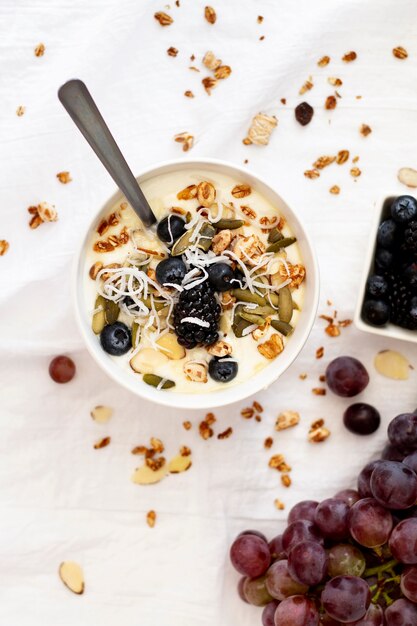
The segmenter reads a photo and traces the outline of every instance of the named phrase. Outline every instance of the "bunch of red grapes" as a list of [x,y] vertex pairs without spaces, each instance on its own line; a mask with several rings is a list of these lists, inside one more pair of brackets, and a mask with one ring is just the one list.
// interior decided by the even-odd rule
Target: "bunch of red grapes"
[[357,490],[346,489],[321,502],[310,500],[300,502],[291,509],[285,531],[268,542],[261,532],[250,530],[242,532],[231,545],[230,556],[233,566],[243,576],[238,583],[238,593],[243,601],[263,608],[262,626],[334,626],[345,624],[360,626],[417,626],[417,414],[399,414],[388,426],[389,443],[384,452],[384,459],[369,462],[359,474]]

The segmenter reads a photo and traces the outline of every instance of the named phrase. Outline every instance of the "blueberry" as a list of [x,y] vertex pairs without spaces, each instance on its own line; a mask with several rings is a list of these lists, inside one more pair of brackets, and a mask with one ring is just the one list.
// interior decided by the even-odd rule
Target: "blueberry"
[[160,240],[165,241],[168,245],[172,245],[185,231],[185,223],[184,219],[174,214],[170,214],[159,222],[157,228],[157,234]]
[[397,223],[392,219],[387,219],[381,223],[378,229],[377,238],[377,243],[381,246],[388,249],[394,247],[398,236],[398,232],[399,228]]
[[372,325],[377,326],[382,326],[386,324],[389,320],[390,313],[390,309],[389,305],[385,302],[380,300],[375,300],[372,299],[365,301],[363,308],[363,316],[366,322]]
[[375,257],[375,265],[378,270],[386,270],[390,268],[393,264],[394,256],[392,252],[383,248],[379,248],[376,252]]
[[401,224],[406,224],[412,220],[417,218],[417,202],[415,198],[409,195],[400,196],[393,201],[391,208],[391,214],[393,219],[397,222]]
[[169,257],[158,263],[156,270],[156,279],[162,286],[168,283],[180,285],[186,273],[186,267],[183,261],[178,257]]
[[105,326],[100,335],[100,340],[102,348],[109,354],[115,356],[120,356],[126,353],[132,347],[131,338],[131,333],[128,327],[124,323],[117,322]]
[[370,275],[367,281],[366,290],[368,294],[376,298],[382,298],[388,294],[388,290],[389,288],[388,283],[383,276],[375,275]]
[[227,357],[221,358],[220,359],[215,357],[209,362],[209,366],[208,370],[211,377],[215,380],[219,382],[225,383],[229,382],[235,378],[237,374],[238,370],[238,364],[233,360]]
[[234,272],[230,266],[225,263],[220,262],[208,266],[207,270],[209,277],[209,281],[215,290],[222,292],[229,290],[234,287],[232,282],[230,281],[235,278]]

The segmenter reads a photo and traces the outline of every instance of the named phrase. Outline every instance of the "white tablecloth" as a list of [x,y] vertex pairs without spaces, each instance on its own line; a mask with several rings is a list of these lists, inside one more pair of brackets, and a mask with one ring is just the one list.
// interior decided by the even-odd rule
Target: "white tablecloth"
[[[192,155],[220,157],[239,164],[249,158],[248,167],[269,179],[303,218],[315,241],[322,275],[320,314],[331,312],[330,298],[342,319],[352,317],[374,207],[380,196],[406,191],[395,179],[399,166],[417,166],[417,47],[416,6],[414,0],[297,0],[225,0],[216,4],[218,20],[212,27],[203,18],[203,0],[183,0],[168,11],[176,21],[164,29],[152,17],[164,4],[153,0],[2,0],[0,7],[0,58],[1,104],[0,133],[1,237],[11,242],[9,252],[0,259],[1,286],[0,587],[0,623],[9,626],[115,626],[251,626],[260,623],[259,610],[243,604],[234,593],[237,577],[228,562],[227,549],[237,531],[253,526],[272,536],[281,530],[289,507],[302,498],[322,498],[354,483],[358,469],[382,448],[387,422],[398,412],[413,409],[417,402],[415,370],[407,383],[384,380],[373,368],[373,357],[380,348],[397,347],[417,366],[416,351],[412,345],[391,342],[346,328],[338,339],[329,338],[320,319],[299,359],[277,383],[257,398],[265,408],[262,423],[242,420],[240,410],[247,402],[217,411],[216,434],[231,425],[234,435],[225,441],[200,439],[197,426],[204,414],[161,408],[138,399],[111,382],[95,365],[85,350],[74,322],[69,290],[72,254],[92,214],[114,190],[114,185],[67,116],[56,98],[57,87],[72,76],[85,79],[134,171],[160,160],[183,155],[172,137],[185,130],[196,135]],[[376,435],[364,439],[347,433],[340,418],[349,401],[311,394],[329,359],[347,353],[359,357],[370,370],[371,383],[361,398],[378,406],[384,423]],[[138,459],[129,453],[134,444],[147,444],[151,435],[162,438],[171,457],[183,443],[193,448],[192,469],[146,489],[129,481]],[[190,72],[209,48],[234,69],[208,98],[200,82],[205,73]],[[317,157],[343,149],[360,157],[361,178],[352,179],[349,165],[328,167],[317,181],[306,180],[303,173]],[[251,117],[262,109],[280,120],[268,148],[241,145]],[[56,573],[60,561],[72,558],[84,566],[86,593],[78,598],[63,587]],[[74,357],[78,376],[67,386],[56,386],[47,375],[50,357],[63,352]],[[45,200],[56,205],[60,221],[29,230],[26,208]],[[267,463],[271,453],[284,453],[292,471],[293,486],[286,490]],[[310,422],[322,416],[333,434],[326,442],[314,446],[305,439]],[[280,434],[272,432],[275,418],[285,408],[301,412],[301,424]],[[294,121],[294,106],[305,98],[316,108],[313,122],[304,129]],[[343,79],[336,111],[323,111],[324,99],[334,91],[326,81],[330,75]],[[88,413],[97,403],[114,407],[114,417],[108,425],[95,424]],[[394,59],[391,49],[400,44],[410,52],[406,61]],[[61,170],[69,170],[74,182],[62,186],[54,176]],[[92,444],[103,435],[112,436],[110,447],[96,451]],[[150,530],[144,516],[152,508],[158,513],[157,525]],[[297,90],[312,75],[314,89],[301,98]],[[342,63],[341,56],[352,49],[359,55],[353,64]],[[32,49],[42,41],[46,47],[44,56],[36,59]],[[317,68],[317,60],[325,54],[333,59],[327,68]],[[370,125],[373,133],[364,139],[358,130],[362,122]],[[263,449],[263,440],[272,434],[275,441],[270,453]],[[285,501],[286,511],[275,510],[274,498]],[[179,49],[177,59],[166,55],[169,45]],[[322,361],[314,358],[318,346],[326,347]],[[341,195],[331,196],[328,189],[337,183]],[[189,433],[182,426],[184,418],[194,422]],[[20,104],[27,108],[22,118],[14,113]],[[195,92],[195,99],[184,98],[186,88]]]

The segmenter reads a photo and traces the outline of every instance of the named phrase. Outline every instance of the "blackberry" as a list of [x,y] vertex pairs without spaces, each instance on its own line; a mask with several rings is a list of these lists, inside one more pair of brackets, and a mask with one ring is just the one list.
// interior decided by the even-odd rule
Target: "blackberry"
[[[208,281],[204,282],[188,290],[181,291],[178,302],[174,307],[173,314],[174,326],[178,339],[178,343],[188,349],[192,349],[198,345],[210,345],[218,340],[218,323],[220,316],[221,308],[216,299],[215,294]],[[190,322],[183,322],[182,319],[191,317],[196,318],[210,325],[207,327],[203,327],[197,324]]]
[[413,252],[417,252],[417,221],[413,220],[407,226],[404,233],[404,248],[409,251]]
[[387,275],[387,279],[389,284],[389,290],[387,299],[390,306],[390,321],[398,326],[412,330],[417,330],[417,321],[412,300],[412,295],[406,281],[398,274],[392,273]]

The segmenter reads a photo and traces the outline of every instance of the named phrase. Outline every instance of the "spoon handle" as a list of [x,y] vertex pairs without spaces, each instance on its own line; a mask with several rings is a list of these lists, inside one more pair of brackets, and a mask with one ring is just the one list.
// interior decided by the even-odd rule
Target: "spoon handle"
[[121,152],[85,84],[81,80],[75,79],[67,82],[61,86],[58,92],[59,99],[70,116],[127,199],[146,227],[150,227],[157,220],[140,187]]

